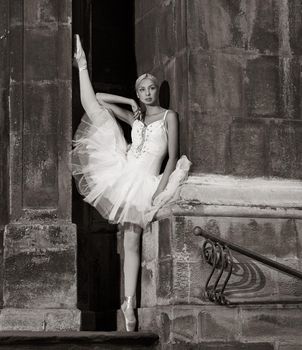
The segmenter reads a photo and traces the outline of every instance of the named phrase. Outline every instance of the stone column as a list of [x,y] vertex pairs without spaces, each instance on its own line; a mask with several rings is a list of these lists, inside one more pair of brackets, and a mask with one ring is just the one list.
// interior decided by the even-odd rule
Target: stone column
[[[179,0],[143,1],[136,2],[136,50],[139,74],[149,70],[170,85],[170,107],[179,113],[181,153],[185,153],[193,163],[188,181],[180,188],[178,201],[164,208],[159,212],[150,232],[143,235],[142,284],[142,302],[139,314],[141,329],[156,328],[161,330],[163,343],[178,340],[199,342],[203,339],[217,339],[217,335],[211,336],[211,329],[219,329],[218,338],[226,339],[242,321],[248,323],[243,313],[232,314],[232,309],[224,321],[223,309],[215,310],[204,296],[204,287],[209,271],[201,255],[202,239],[193,236],[192,231],[195,225],[201,226],[204,230],[301,270],[302,212],[302,167],[301,156],[302,138],[300,65],[302,49],[299,34],[302,28],[301,1],[263,1]],[[263,268],[251,260],[236,256],[237,275],[233,276],[229,297],[241,302],[283,303],[294,302],[302,289],[301,283],[270,269]],[[243,284],[249,279],[248,287]]]
[[80,312],[77,308],[76,251],[76,227],[71,222],[71,176],[68,168],[71,143],[71,0],[49,1],[29,0],[12,0],[6,3],[9,8],[10,83],[9,98],[9,223],[5,226],[4,245],[4,306],[0,316],[0,330],[79,330],[81,326]]

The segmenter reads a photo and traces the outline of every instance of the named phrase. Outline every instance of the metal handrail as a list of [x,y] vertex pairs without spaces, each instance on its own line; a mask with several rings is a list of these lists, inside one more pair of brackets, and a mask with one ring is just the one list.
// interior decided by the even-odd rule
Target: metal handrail
[[[233,259],[229,249],[251,258],[265,265],[278,270],[279,271],[302,280],[302,272],[270,259],[262,255],[228,241],[207,232],[197,225],[193,230],[193,234],[196,236],[201,236],[206,239],[203,245],[203,253],[207,262],[213,266],[211,274],[206,283],[206,293],[210,300],[222,304],[228,304],[229,302],[225,297],[223,293],[233,269]],[[224,283],[223,288],[218,289],[218,283],[222,276],[222,270],[229,268],[228,277]],[[210,288],[209,283],[215,269],[221,267],[222,264],[222,269],[215,283]]]

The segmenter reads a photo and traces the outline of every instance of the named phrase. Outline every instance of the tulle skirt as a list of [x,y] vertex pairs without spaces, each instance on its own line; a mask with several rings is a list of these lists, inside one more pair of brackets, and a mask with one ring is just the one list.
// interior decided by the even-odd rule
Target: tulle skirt
[[108,219],[109,223],[118,223],[122,225],[126,223],[137,225],[144,229],[153,219],[156,213],[162,206],[170,201],[174,200],[180,185],[187,177],[191,163],[184,155],[179,159],[175,170],[170,176],[165,190],[156,197],[152,205],[152,197],[158,187],[162,174],[155,174],[150,173],[142,160],[128,157],[129,146],[126,141],[122,130],[110,110],[104,108],[96,115],[84,115],[73,140],[74,148],[72,152],[72,173],[76,181],[78,191],[84,196],[84,200],[94,206],[104,218]]

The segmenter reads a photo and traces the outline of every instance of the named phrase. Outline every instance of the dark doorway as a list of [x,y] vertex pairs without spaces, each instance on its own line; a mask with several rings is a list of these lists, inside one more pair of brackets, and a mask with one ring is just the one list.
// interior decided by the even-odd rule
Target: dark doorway
[[[96,92],[100,91],[133,97],[134,91],[133,87],[136,76],[136,66],[134,50],[134,1],[120,1],[122,2],[91,0],[73,0],[73,33],[79,33],[81,37],[88,61],[89,70],[93,85]],[[78,226],[78,308],[84,311],[90,311],[96,313],[96,330],[115,330],[115,312],[120,306],[120,261],[117,249],[117,226],[108,224],[98,213],[94,208],[83,202],[74,185],[73,194],[73,222]],[[73,131],[74,133],[84,112],[80,104],[77,70],[74,70],[73,79]],[[130,131],[126,125],[122,125],[127,139],[130,135]]]

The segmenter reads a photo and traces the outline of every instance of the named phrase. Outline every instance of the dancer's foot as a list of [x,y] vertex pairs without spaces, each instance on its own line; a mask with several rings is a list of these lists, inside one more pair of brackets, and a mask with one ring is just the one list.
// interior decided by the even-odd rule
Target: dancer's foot
[[121,309],[123,313],[125,321],[125,325],[127,332],[132,331],[134,331],[136,326],[136,317],[134,311],[134,296],[130,296],[132,297],[125,297],[125,300],[121,307]]
[[83,50],[79,35],[75,33],[74,38],[75,43],[74,48],[74,58],[77,66],[80,71],[86,69],[87,69],[87,62],[84,50]]

